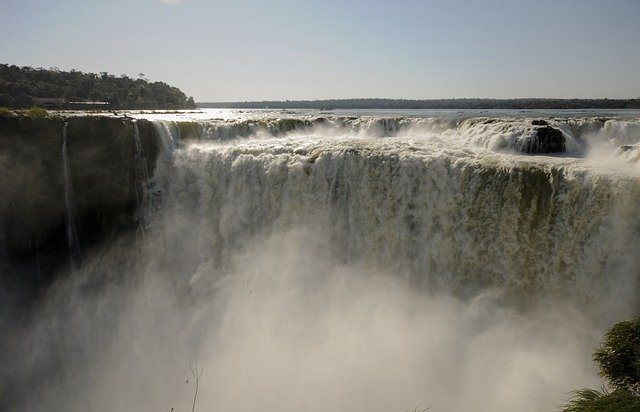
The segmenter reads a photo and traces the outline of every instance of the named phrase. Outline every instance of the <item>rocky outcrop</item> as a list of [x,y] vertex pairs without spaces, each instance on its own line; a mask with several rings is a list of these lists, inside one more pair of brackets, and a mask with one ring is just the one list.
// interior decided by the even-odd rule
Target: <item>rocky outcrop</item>
[[[58,117],[37,119],[25,117],[0,117],[0,189],[0,265],[3,283],[15,281],[32,285],[46,282],[56,270],[69,264],[70,259],[68,227],[72,224],[77,236],[74,246],[78,255],[86,253],[94,246],[107,240],[117,233],[137,227],[136,214],[140,203],[139,181],[153,172],[159,147],[154,128],[150,122],[138,119],[139,147],[135,143],[133,119],[128,118],[88,116],[65,118]],[[66,183],[63,149],[66,149],[68,176]],[[66,132],[66,144],[63,148],[63,136]]]
[[565,138],[562,131],[548,125],[541,126],[536,126],[532,135],[519,139],[516,143],[516,149],[521,152],[529,154],[543,154],[564,152],[566,151]]

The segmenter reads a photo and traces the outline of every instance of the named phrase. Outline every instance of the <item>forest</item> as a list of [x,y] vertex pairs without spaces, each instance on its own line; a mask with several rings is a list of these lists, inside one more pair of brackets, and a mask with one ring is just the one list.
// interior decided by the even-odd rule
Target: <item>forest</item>
[[[152,82],[144,78],[144,74],[140,73],[137,80],[126,75],[115,76],[106,72],[94,73],[86,73],[74,70],[68,71],[62,71],[54,67],[49,69],[27,67],[19,67],[15,65],[0,64],[0,107],[17,108],[27,108],[37,105],[34,99],[43,98],[57,99],[61,102],[106,102],[111,109],[191,109],[196,107],[192,97],[187,97],[180,89],[158,81]],[[60,103],[61,109],[66,107]]]
[[225,102],[211,102],[197,103],[200,108],[259,108],[292,109],[319,109],[323,110],[336,109],[513,109],[517,110],[540,109],[640,109],[640,98],[632,99],[567,99],[545,98],[495,99],[481,98],[416,100],[396,99],[366,98],[368,99],[346,99],[286,101]]

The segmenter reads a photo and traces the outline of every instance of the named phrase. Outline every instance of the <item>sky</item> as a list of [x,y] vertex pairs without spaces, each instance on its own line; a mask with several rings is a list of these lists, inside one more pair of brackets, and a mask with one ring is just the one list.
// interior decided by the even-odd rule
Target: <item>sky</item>
[[317,99],[367,97],[422,99],[470,97],[497,98],[539,97],[578,98],[640,98],[640,0],[541,0],[531,1],[509,0],[384,0],[0,0],[0,63],[128,75],[133,78],[144,72],[144,77],[177,86],[197,101],[237,101]]

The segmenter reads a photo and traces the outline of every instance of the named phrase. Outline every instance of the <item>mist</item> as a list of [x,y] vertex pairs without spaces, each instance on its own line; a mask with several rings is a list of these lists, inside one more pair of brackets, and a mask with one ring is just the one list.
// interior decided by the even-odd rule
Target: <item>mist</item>
[[4,373],[12,377],[10,397],[16,410],[36,410],[47,404],[47,410],[189,410],[195,389],[189,366],[197,364],[204,368],[199,387],[196,410],[272,410],[351,411],[432,409],[437,410],[550,410],[559,404],[573,386],[597,384],[588,354],[599,338],[601,326],[570,305],[541,299],[521,310],[506,304],[500,289],[481,290],[466,300],[441,291],[416,290],[410,281],[363,263],[342,263],[332,254],[330,240],[311,228],[297,228],[248,243],[234,254],[226,269],[217,268],[207,259],[194,263],[191,255],[169,266],[183,268],[180,274],[160,268],[167,263],[157,239],[132,251],[125,243],[105,251],[75,274],[57,284],[31,326],[17,338],[16,352],[3,355]]

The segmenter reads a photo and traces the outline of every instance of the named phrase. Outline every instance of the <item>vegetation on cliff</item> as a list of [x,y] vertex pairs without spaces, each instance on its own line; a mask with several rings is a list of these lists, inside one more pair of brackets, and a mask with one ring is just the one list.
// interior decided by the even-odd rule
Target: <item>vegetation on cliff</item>
[[124,75],[117,77],[106,72],[96,73],[85,73],[73,70],[67,72],[58,70],[54,68],[50,69],[26,67],[19,67],[14,65],[0,64],[0,106],[15,108],[25,108],[35,106],[34,98],[57,98],[69,102],[78,102],[95,101],[108,102],[110,107],[116,109],[187,109],[196,108],[192,97],[188,97],[179,89],[162,82],[149,82],[141,72],[139,79],[134,79]]
[[640,317],[632,321],[622,322],[615,325],[606,335],[603,344],[594,354],[594,359],[599,369],[599,375],[608,381],[609,387],[603,386],[600,390],[588,389],[581,389],[573,392],[570,401],[562,408],[562,412],[595,411],[614,412],[640,411]]

